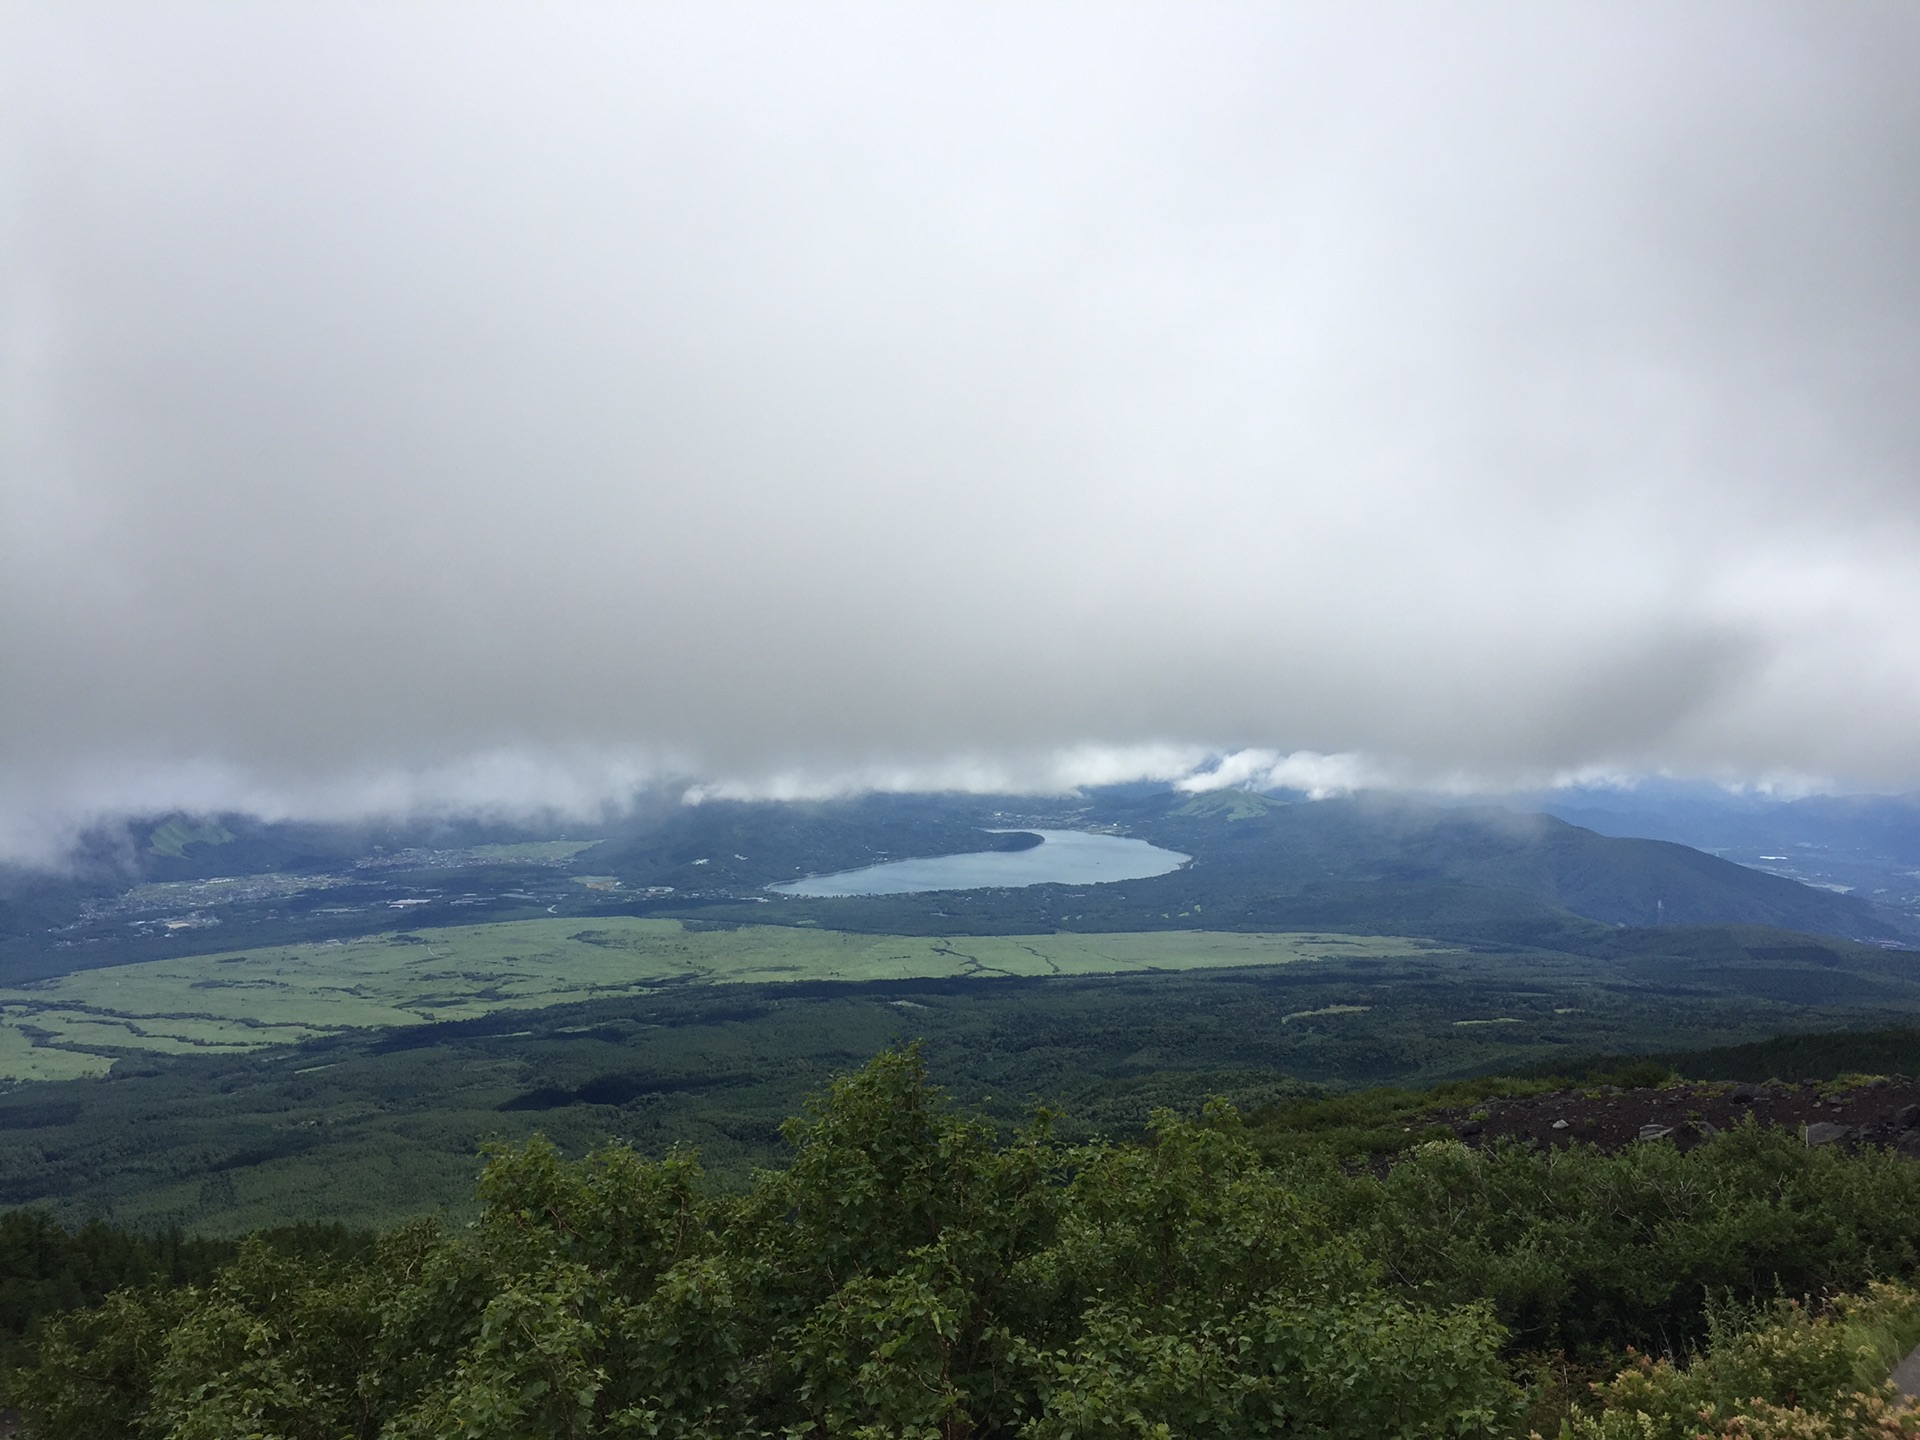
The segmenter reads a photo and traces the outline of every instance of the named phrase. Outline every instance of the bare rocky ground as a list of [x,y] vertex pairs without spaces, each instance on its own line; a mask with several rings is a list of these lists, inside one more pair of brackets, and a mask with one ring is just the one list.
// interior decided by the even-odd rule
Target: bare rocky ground
[[1522,1098],[1505,1098],[1434,1112],[1434,1117],[1470,1145],[1485,1146],[1505,1137],[1538,1147],[1562,1148],[1579,1142],[1611,1151],[1641,1142],[1666,1141],[1685,1151],[1750,1116],[1760,1124],[1790,1128],[1812,1145],[1832,1144],[1850,1150],[1877,1145],[1920,1157],[1920,1082],[1893,1076],[1848,1086],[1838,1082],[1772,1083],[1683,1082],[1657,1088],[1622,1090],[1609,1086],[1570,1089]]

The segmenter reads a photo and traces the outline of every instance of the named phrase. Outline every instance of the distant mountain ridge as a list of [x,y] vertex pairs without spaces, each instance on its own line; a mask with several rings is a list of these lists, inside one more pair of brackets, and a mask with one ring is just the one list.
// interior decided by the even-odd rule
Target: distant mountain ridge
[[1676,841],[1749,866],[1861,897],[1920,922],[1920,794],[1817,795],[1794,799],[1731,791],[1716,786],[1663,781],[1624,787],[1575,788],[1513,799],[1514,806],[1543,811],[1606,835]]
[[[1670,840],[1610,836],[1546,815],[1378,796],[1319,800],[1235,791],[1194,794],[1136,786],[1069,797],[894,795],[815,803],[721,802],[685,806],[665,797],[589,830],[444,823],[406,828],[267,823],[240,817],[158,817],[103,836],[96,856],[67,876],[0,875],[0,967],[14,982],[170,954],[374,933],[394,926],[403,907],[410,928],[540,916],[627,913],[706,923],[800,924],[867,933],[994,934],[1189,929],[1248,931],[1338,930],[1597,954],[1619,948],[1619,928],[1760,927],[1895,947],[1920,947],[1920,915],[1747,867]],[[769,891],[777,882],[894,859],[1020,846],[1020,828],[1103,829],[1138,837],[1192,857],[1192,863],[1154,879],[836,899],[795,899]],[[259,887],[199,878],[256,874],[283,877]],[[138,904],[118,898],[142,881],[150,894]]]
[[[1751,868],[1669,841],[1607,836],[1550,816],[1380,796],[1317,800],[1232,791],[1197,794],[1132,787],[1074,797],[881,797],[804,805],[710,804],[671,815],[649,833],[613,841],[582,859],[634,883],[682,887],[652,912],[902,933],[1000,933],[1171,928],[1250,930],[1336,929],[1587,950],[1613,928],[1730,926],[1788,930],[1886,946],[1920,945],[1920,921],[1863,900]],[[774,880],[886,858],[990,848],[1004,839],[985,832],[1019,826],[1113,830],[1192,856],[1192,863],[1166,875],[1135,881],[764,903],[764,886]]]
[[1617,926],[1694,925],[1759,925],[1877,943],[1920,941],[1920,931],[1900,915],[1850,895],[1834,893],[1738,864],[1671,841],[1608,836],[1548,815],[1367,798],[1288,803],[1240,793],[1221,793],[1127,807],[1134,832],[1228,868],[1245,887],[1274,894],[1303,893],[1334,880],[1392,891],[1437,884],[1477,891],[1521,894],[1583,918]]

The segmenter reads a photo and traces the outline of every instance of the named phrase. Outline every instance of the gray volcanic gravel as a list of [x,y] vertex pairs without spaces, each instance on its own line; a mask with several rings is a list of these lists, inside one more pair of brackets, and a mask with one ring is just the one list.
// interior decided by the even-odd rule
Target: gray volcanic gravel
[[1813,1145],[1834,1144],[1850,1150],[1874,1144],[1920,1157],[1920,1081],[1888,1076],[1845,1087],[1838,1082],[1768,1083],[1687,1082],[1655,1088],[1578,1087],[1529,1097],[1499,1099],[1436,1111],[1434,1117],[1470,1145],[1486,1146],[1505,1138],[1540,1147],[1565,1148],[1578,1142],[1612,1151],[1635,1143],[1666,1142],[1685,1151],[1749,1118],[1761,1125],[1790,1128]]

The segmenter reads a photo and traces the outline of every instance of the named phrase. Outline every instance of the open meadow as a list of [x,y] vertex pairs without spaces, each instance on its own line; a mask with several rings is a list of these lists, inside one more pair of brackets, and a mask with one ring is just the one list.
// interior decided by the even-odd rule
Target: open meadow
[[1109,975],[1400,957],[1437,952],[1434,943],[1402,937],[1186,931],[974,937],[860,935],[793,927],[689,928],[677,920],[605,917],[586,925],[577,917],[463,926],[191,956],[81,971],[0,993],[0,1078],[42,1079],[104,1073],[121,1052],[236,1053],[361,1029],[478,1018],[491,1012],[633,995],[679,985]]

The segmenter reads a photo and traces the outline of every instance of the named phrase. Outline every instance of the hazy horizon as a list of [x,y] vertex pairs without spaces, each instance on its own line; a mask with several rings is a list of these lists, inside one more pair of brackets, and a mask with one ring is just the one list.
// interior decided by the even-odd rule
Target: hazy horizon
[[714,795],[794,797],[886,790],[1054,791],[1119,781],[1495,792],[1659,774],[1784,791],[1920,788],[1920,10],[1885,4],[1041,7],[143,6],[17,3],[0,16],[0,857],[44,860],[93,818],[177,809],[287,815],[586,812],[670,779]]

